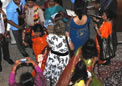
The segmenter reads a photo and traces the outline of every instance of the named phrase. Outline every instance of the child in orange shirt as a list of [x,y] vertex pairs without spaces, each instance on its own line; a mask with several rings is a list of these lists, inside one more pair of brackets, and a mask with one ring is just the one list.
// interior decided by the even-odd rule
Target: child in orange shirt
[[98,56],[100,60],[99,59],[99,63],[101,59],[102,61],[103,59],[103,63],[107,63],[105,62],[111,59],[109,58],[112,57],[115,55],[115,51],[114,53],[113,49],[114,51],[113,46],[112,39],[113,41],[112,36],[112,20],[114,16],[113,12],[109,11],[111,10],[108,10],[104,11],[102,16],[103,22],[103,23],[98,29],[98,27],[96,24],[95,27],[97,32],[96,41],[98,52]]
[[41,68],[43,72],[44,70],[46,60],[45,56],[47,55],[47,50],[48,44],[46,40],[47,35],[44,31],[44,28],[39,24],[35,24],[37,25],[34,25],[32,32],[32,45],[33,51],[36,57],[36,59],[37,63],[39,59],[38,58],[39,55],[42,54],[42,61]]

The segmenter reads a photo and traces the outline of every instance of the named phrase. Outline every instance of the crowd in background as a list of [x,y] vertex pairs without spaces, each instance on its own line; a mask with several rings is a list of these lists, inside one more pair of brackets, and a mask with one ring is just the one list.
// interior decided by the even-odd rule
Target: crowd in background
[[[47,86],[47,84],[50,86],[105,86],[102,82],[98,80],[96,75],[94,74],[94,70],[95,64],[102,64],[106,65],[110,63],[111,59],[115,56],[116,48],[117,44],[116,39],[116,29],[114,24],[114,20],[116,16],[117,0],[70,0],[71,5],[72,5],[70,9],[65,8],[64,3],[66,3],[61,0],[11,0],[5,9],[3,5],[3,1],[0,1],[0,72],[2,72],[2,67],[1,60],[2,56],[9,64],[14,64],[14,65],[10,74],[9,81],[9,86]],[[19,51],[25,59],[20,59],[15,62],[10,58],[8,46],[11,40],[16,41],[16,44]],[[16,83],[15,77],[17,68],[23,63],[27,64],[31,64],[34,68],[32,73],[27,72],[21,75],[19,83]],[[34,51],[32,52],[35,56],[35,62],[31,59],[25,49],[25,48],[29,47]],[[95,29],[95,37],[91,37],[90,32]],[[87,12],[94,9],[94,14],[89,13]],[[93,28],[89,26],[93,22]],[[90,3],[93,6],[89,6]]]

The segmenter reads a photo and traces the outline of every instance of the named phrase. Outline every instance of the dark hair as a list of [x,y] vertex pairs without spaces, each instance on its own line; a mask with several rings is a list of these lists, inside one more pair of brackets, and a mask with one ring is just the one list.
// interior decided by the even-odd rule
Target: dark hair
[[62,6],[63,6],[63,4],[62,0],[54,0],[55,2]]
[[106,13],[107,18],[110,20],[111,20],[116,17],[116,14],[112,11],[108,9],[102,12],[105,13]]
[[65,23],[62,21],[56,21],[56,23],[54,25],[54,34],[60,35],[64,35],[65,33]]
[[82,0],[76,0],[74,6],[74,10],[79,19],[81,19],[83,14],[86,14],[87,11],[85,2]]
[[99,3],[100,5],[100,0],[96,0],[95,3]]
[[33,86],[34,85],[34,81],[31,73],[29,72],[25,72],[27,73],[23,73],[20,78],[20,85],[23,86]]
[[1,9],[3,4],[1,0],[0,1],[0,7]]
[[26,0],[26,2],[29,1],[35,2],[37,0]]
[[40,25],[42,24],[35,24],[33,28],[33,31],[36,32],[41,32],[41,33],[40,37],[44,35],[44,31],[42,26]]
[[97,57],[98,54],[95,41],[91,39],[90,39],[83,45],[82,50],[82,54],[84,59],[89,59],[93,57]]
[[84,80],[85,82],[86,83],[88,79],[87,67],[86,66],[85,62],[82,60],[80,60],[76,65],[73,75],[71,79],[71,80],[74,85],[76,81],[78,80],[81,81],[79,80]]

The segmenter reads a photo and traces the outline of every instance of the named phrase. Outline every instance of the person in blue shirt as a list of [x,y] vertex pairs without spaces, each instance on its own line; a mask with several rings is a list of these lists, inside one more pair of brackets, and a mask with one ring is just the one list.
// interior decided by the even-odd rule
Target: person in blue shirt
[[6,10],[7,14],[7,18],[9,23],[10,23],[11,27],[10,27],[12,31],[16,41],[17,46],[19,50],[24,57],[27,57],[28,56],[27,52],[26,52],[23,44],[22,43],[22,34],[23,26],[19,26],[19,19],[18,21],[19,13],[17,11],[18,8],[19,10],[25,7],[23,6],[26,4],[25,0],[12,0],[9,4]]

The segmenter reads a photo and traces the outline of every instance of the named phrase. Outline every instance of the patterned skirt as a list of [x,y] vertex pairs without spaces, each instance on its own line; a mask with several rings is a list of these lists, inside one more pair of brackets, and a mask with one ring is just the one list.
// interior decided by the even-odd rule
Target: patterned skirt
[[50,52],[48,56],[45,68],[44,73],[44,74],[48,81],[49,80],[51,83],[56,84],[61,74],[64,70],[68,63],[70,58],[69,59],[69,55],[64,56],[60,56],[52,53]]

